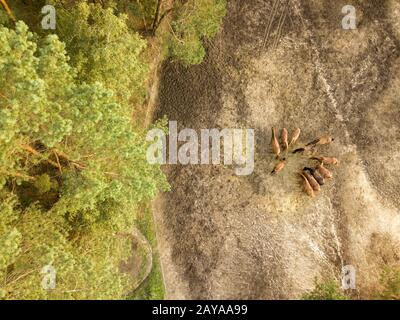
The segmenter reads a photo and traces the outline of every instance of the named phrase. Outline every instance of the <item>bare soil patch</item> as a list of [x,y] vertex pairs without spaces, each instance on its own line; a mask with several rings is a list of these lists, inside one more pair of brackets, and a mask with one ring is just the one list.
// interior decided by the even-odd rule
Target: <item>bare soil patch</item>
[[[274,299],[295,298],[312,287],[314,277],[339,277],[342,265],[351,264],[357,268],[359,297],[370,297],[378,280],[378,272],[385,261],[398,262],[400,234],[400,167],[399,163],[400,153],[400,83],[399,16],[392,13],[398,10],[398,1],[354,1],[360,18],[357,30],[350,31],[341,29],[341,9],[345,2],[324,0],[290,1],[288,6],[274,10],[275,0],[267,1],[256,0],[232,1],[228,3],[228,12],[221,33],[207,44],[208,58],[200,65],[189,68],[167,62],[162,73],[159,104],[156,117],[167,115],[170,120],[177,120],[181,128],[255,128],[257,142],[256,167],[251,177],[236,177],[233,168],[221,166],[165,166],[172,188],[171,192],[161,195],[154,205],[160,247],[168,298],[241,299]],[[303,194],[295,173],[303,164],[301,158],[292,160],[283,174],[273,178],[269,175],[274,163],[269,144],[271,126],[303,129],[302,142],[307,142],[323,133],[334,134],[336,143],[322,151],[340,158],[342,164],[335,170],[335,179],[326,186],[319,197],[312,201]]]

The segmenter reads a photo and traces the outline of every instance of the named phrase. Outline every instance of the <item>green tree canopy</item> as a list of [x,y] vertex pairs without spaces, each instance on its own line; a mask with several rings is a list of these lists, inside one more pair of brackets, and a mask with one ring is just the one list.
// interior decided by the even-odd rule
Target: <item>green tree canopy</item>
[[71,6],[61,4],[66,1],[49,1],[57,7],[57,34],[66,45],[67,52],[71,58],[70,64],[76,69],[80,81],[91,83],[98,81],[104,84],[107,89],[111,89],[123,101],[133,98],[135,102],[141,102],[145,94],[144,80],[148,71],[148,66],[139,58],[146,45],[146,41],[141,38],[137,32],[132,32],[127,25],[127,15],[123,14],[116,15],[112,7],[105,8],[99,3],[88,3],[84,1],[79,1]]
[[177,6],[172,24],[172,34],[170,37],[170,51],[172,57],[181,60],[185,65],[197,64],[201,62],[205,55],[205,50],[202,43],[202,38],[211,38],[216,34],[222,24],[222,20],[226,13],[226,4],[225,0],[189,0],[183,2],[177,1]]
[[[133,224],[135,207],[142,201],[153,197],[157,189],[167,187],[165,179],[159,168],[148,164],[145,155],[147,145],[143,132],[133,127],[130,113],[113,91],[97,81],[81,81],[78,70],[71,66],[63,44],[56,35],[48,35],[42,39],[31,33],[23,22],[17,22],[15,30],[0,26],[0,134],[0,276],[4,281],[0,283],[0,295],[5,298],[119,298],[127,288],[129,278],[118,271],[118,264],[128,257],[130,241],[121,235],[129,231]],[[57,289],[48,291],[41,288],[41,267],[51,264],[57,271]]]

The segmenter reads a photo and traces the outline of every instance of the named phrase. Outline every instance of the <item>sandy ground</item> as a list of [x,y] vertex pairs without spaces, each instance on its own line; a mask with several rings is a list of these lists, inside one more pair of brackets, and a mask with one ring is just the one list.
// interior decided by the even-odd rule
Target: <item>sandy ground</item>
[[[314,277],[339,277],[342,265],[352,264],[357,270],[357,289],[352,293],[354,297],[371,298],[383,264],[399,263],[400,257],[400,44],[400,1],[352,1],[357,10],[358,30],[341,29],[342,8],[348,1],[312,0],[282,2],[262,0],[231,0],[221,33],[207,44],[208,56],[202,65],[186,68],[176,63],[167,63],[164,67],[160,89],[160,99],[156,118],[166,114],[170,120],[177,120],[180,128],[254,128],[256,136],[256,161],[254,173],[247,177],[236,177],[233,167],[166,165],[165,169],[173,190],[159,196],[153,205],[168,299],[277,299],[296,298],[312,287]],[[274,178],[269,174],[275,163],[269,144],[271,126],[302,129],[301,144],[328,132],[336,137],[334,144],[320,149],[322,154],[340,157],[341,165],[334,169],[335,178],[326,184],[317,199],[311,199],[302,193],[296,171],[309,161],[299,157],[291,158],[284,173]]]

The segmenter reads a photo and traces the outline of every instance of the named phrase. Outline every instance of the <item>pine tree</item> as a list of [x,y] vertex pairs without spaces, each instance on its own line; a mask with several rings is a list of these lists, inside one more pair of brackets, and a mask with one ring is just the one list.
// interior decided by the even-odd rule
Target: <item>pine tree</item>
[[[0,285],[0,296],[9,299],[25,299],[64,298],[79,299],[120,298],[128,289],[129,277],[119,271],[118,266],[130,254],[130,240],[122,235],[132,228],[135,210],[140,202],[153,197],[158,189],[167,187],[161,168],[147,164],[145,155],[147,144],[144,138],[144,133],[134,128],[127,105],[108,87],[97,81],[85,82],[80,79],[79,71],[70,65],[65,46],[55,34],[41,38],[31,33],[23,22],[17,22],[15,30],[0,26],[0,136],[0,275],[4,280]],[[57,287],[53,290],[42,289],[43,276],[40,272],[45,265],[52,265],[57,270]]]
[[81,1],[66,9],[59,5],[60,1],[54,1],[57,6],[57,34],[66,45],[67,51],[71,59],[71,64],[77,71],[79,81],[90,83],[100,82],[104,84],[107,89],[111,89],[122,102],[133,98],[134,102],[140,103],[145,96],[144,79],[147,75],[148,67],[139,57],[145,48],[147,42],[139,36],[137,32],[132,32],[127,25],[127,15],[123,14],[116,15],[112,7],[104,8],[98,3],[88,3]]

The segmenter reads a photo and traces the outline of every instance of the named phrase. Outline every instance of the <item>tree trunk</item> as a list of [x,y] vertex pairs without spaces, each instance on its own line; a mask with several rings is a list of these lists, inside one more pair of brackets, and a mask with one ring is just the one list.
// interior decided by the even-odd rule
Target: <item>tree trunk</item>
[[6,1],[7,0],[0,0],[0,2],[3,6],[10,18],[11,18],[15,23],[16,19]]
[[157,24],[158,26],[158,21],[160,13],[161,3],[162,5],[162,0],[158,0],[155,15],[152,26],[152,31],[154,32],[156,28]]

